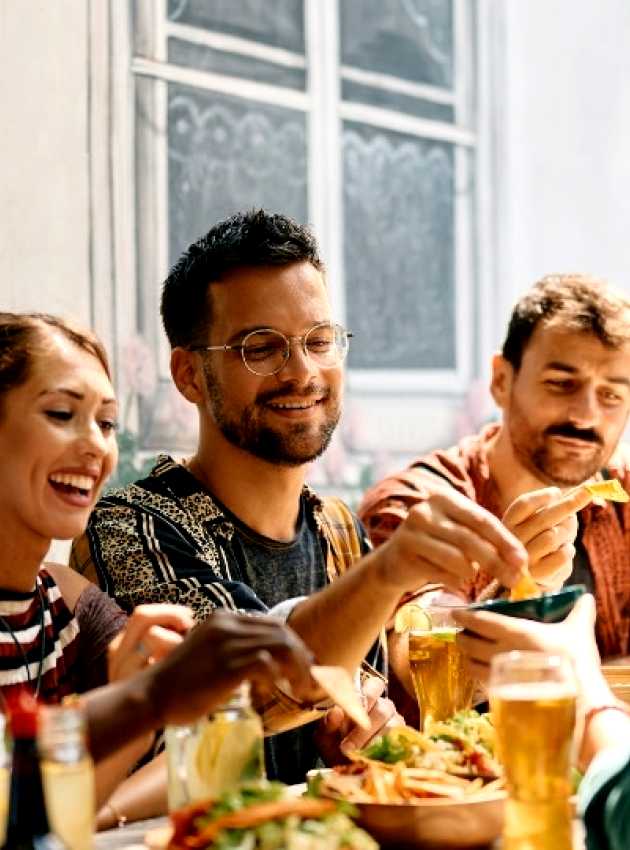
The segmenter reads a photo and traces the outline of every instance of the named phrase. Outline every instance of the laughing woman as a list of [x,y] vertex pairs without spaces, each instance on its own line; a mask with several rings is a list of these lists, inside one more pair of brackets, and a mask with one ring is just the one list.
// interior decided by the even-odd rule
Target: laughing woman
[[[117,639],[118,649],[111,654],[112,641],[126,627],[127,617],[108,596],[65,566],[43,564],[52,539],[70,539],[83,531],[92,508],[117,461],[116,430],[117,407],[105,351],[95,336],[48,315],[0,313],[0,699],[5,700],[18,689],[28,688],[45,703],[58,703],[70,694],[81,693],[139,669],[147,660],[133,651],[141,642],[156,659],[180,639],[172,631],[151,627],[157,615],[146,609],[131,616],[125,640]],[[97,797],[105,799],[148,745],[145,737],[100,766],[97,772]],[[193,624],[188,610],[177,606],[164,606],[156,620],[181,633]]]
[[0,559],[0,687],[5,698],[10,691],[28,684],[44,702],[58,702],[69,694],[86,690],[106,681],[106,647],[126,622],[123,613],[106,598],[75,582],[68,569],[42,566],[52,538],[69,539],[85,526],[91,508],[117,461],[115,430],[117,409],[105,352],[97,339],[48,315],[20,315],[0,313]]

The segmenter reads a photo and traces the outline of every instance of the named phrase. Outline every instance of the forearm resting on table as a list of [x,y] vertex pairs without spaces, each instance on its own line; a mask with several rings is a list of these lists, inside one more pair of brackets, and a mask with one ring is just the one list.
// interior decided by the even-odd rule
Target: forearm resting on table
[[95,767],[95,785],[97,810],[120,785],[125,782],[132,768],[147,751],[153,739],[153,733],[140,735],[140,736],[104,759],[99,760]]
[[114,792],[98,812],[96,823],[97,830],[109,829],[118,825],[121,818],[130,821],[141,820],[165,814],[167,810],[167,774],[165,753],[162,753],[126,779]]
[[401,590],[390,585],[380,577],[380,552],[372,552],[358,564],[323,590],[305,600],[295,607],[287,622],[309,647],[320,664],[334,664],[344,667],[351,673],[357,669],[399,602]]

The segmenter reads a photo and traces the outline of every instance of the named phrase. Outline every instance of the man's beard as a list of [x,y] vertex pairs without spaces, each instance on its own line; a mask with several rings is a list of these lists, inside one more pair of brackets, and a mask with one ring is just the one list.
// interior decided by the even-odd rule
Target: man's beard
[[280,401],[283,397],[322,396],[321,404],[326,404],[331,394],[330,390],[312,385],[299,393],[294,390],[261,393],[255,402],[245,407],[237,418],[226,413],[224,394],[210,367],[206,363],[204,371],[212,415],[225,438],[234,445],[265,461],[286,466],[300,466],[314,460],[322,454],[328,446],[340,417],[340,407],[337,403],[332,409],[329,416],[322,422],[316,434],[309,423],[295,423],[283,432],[262,424],[256,420],[256,410],[266,402],[273,400]]
[[[509,435],[515,454],[525,467],[548,483],[561,487],[578,485],[592,477],[605,463],[603,439],[594,429],[578,429],[569,422],[556,423],[549,426],[542,432],[534,431],[512,395],[509,416]],[[598,449],[582,459],[578,458],[556,457],[562,451],[561,447],[550,444],[550,439],[553,435],[582,440]]]

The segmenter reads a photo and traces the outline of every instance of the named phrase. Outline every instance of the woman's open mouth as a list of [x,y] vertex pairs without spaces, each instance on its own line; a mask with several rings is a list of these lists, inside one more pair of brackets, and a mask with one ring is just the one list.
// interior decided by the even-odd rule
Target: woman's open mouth
[[49,475],[49,483],[55,491],[67,501],[74,505],[83,507],[90,502],[95,481],[92,477],[78,474],[60,473]]

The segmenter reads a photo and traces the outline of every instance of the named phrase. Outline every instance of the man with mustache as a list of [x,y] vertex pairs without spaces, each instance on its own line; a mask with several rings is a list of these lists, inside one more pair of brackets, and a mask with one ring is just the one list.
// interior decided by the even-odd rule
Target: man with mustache
[[[376,545],[387,539],[410,508],[441,486],[453,488],[504,520],[528,548],[531,570],[544,589],[554,586],[560,576],[570,583],[583,582],[597,599],[597,634],[600,650],[605,658],[630,654],[630,506],[610,503],[580,504],[579,525],[570,575],[546,570],[557,559],[558,548],[550,561],[546,547],[566,534],[573,519],[562,507],[579,494],[561,498],[557,489],[532,493],[529,513],[522,499],[518,510],[505,511],[517,496],[549,486],[567,492],[592,479],[616,477],[630,491],[630,455],[626,446],[619,443],[630,411],[630,302],[601,281],[580,275],[552,275],[541,280],[519,300],[513,311],[502,350],[493,357],[491,393],[502,414],[502,422],[487,427],[448,449],[435,451],[414,461],[409,468],[380,482],[367,493],[359,513]],[[544,504],[548,513],[556,510],[558,523],[541,534],[537,518]],[[478,595],[490,579],[482,574],[471,587],[471,595]],[[570,534],[564,552],[571,551]]]
[[[410,516],[388,543],[373,554],[357,519],[339,499],[321,499],[304,484],[309,462],[324,452],[340,416],[343,385],[343,363],[351,334],[334,321],[317,246],[311,232],[286,217],[259,211],[235,215],[220,223],[188,248],[169,274],[162,292],[162,317],[171,348],[171,375],[180,394],[198,410],[199,434],[195,453],[182,463],[163,455],[147,478],[105,495],[93,511],[86,534],[73,545],[72,566],[109,591],[126,610],[142,602],[171,600],[190,605],[199,621],[217,607],[284,616],[322,664],[339,664],[354,672],[366,655],[402,596],[431,580],[457,585],[475,575],[471,562],[480,562],[511,586],[524,571],[525,553],[519,542],[490,513],[469,506],[459,494],[438,494]],[[318,749],[311,725],[274,736],[266,750],[268,775],[291,782],[303,781],[306,769],[315,766]],[[323,715],[279,692],[261,708],[268,731],[276,731]],[[384,683],[377,676],[364,685],[374,732],[395,715],[392,703],[378,700]],[[340,715],[335,709],[325,718],[323,733],[338,731]],[[345,744],[362,745],[356,729]],[[377,651],[368,656],[377,664]]]

